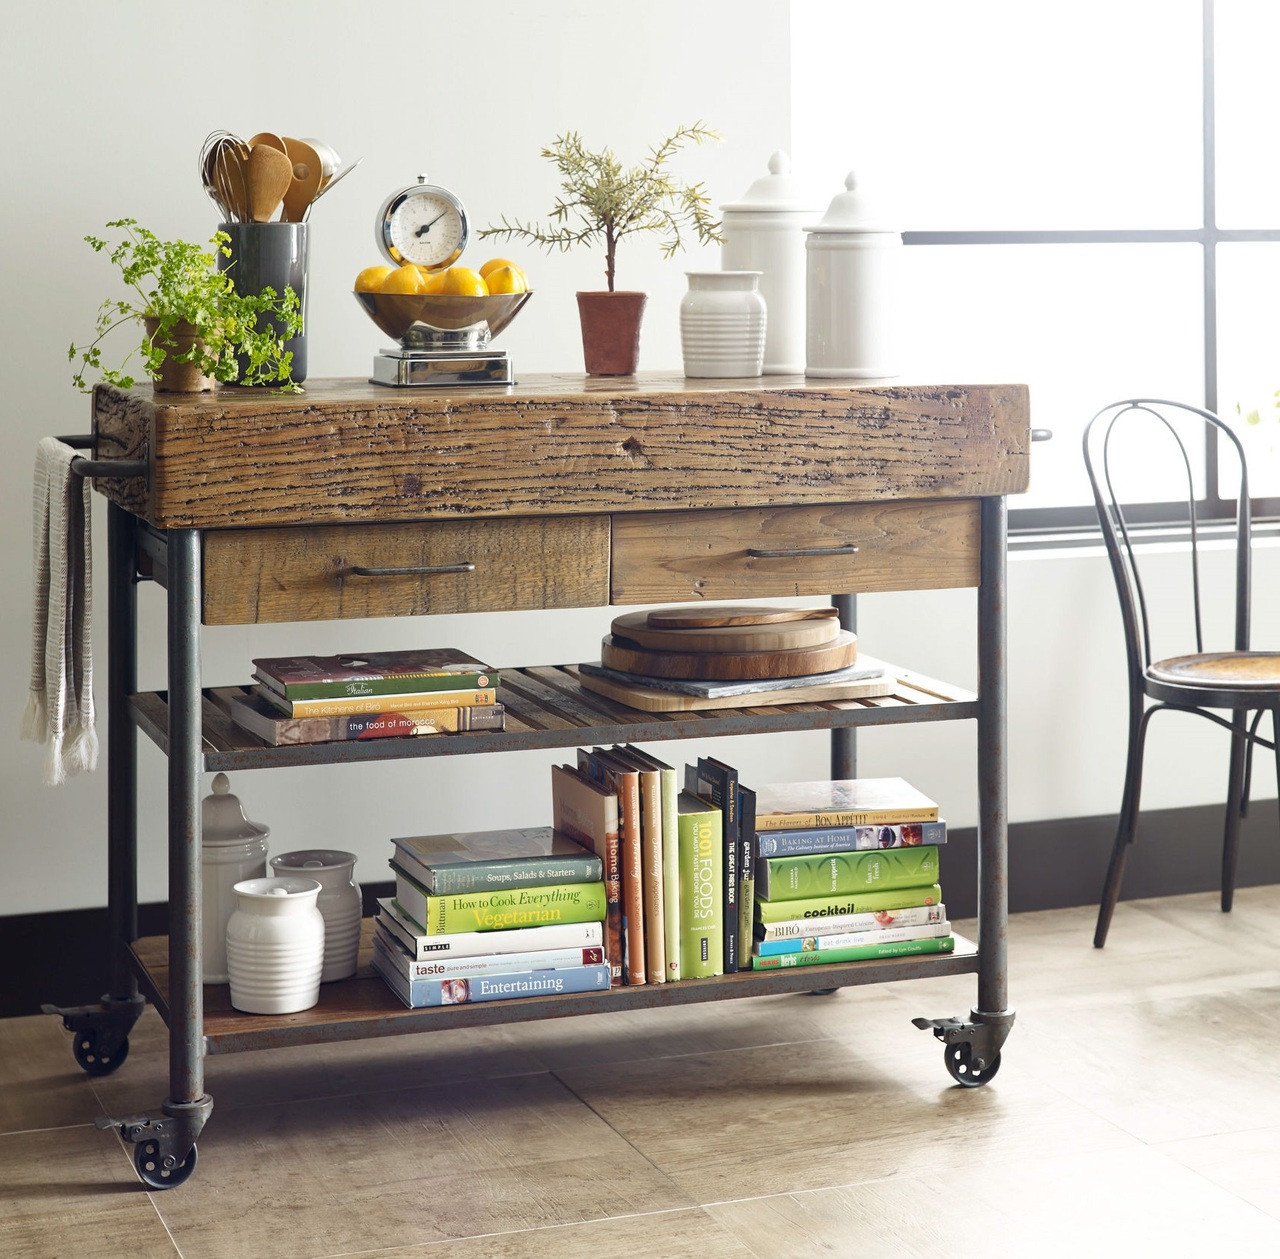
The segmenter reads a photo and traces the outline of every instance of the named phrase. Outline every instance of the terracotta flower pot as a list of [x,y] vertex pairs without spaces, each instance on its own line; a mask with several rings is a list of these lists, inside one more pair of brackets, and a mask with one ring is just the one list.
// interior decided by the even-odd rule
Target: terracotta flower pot
[[[153,381],[153,389],[160,392],[198,392],[212,390],[216,383],[213,377],[202,374],[196,364],[176,361],[174,354],[184,354],[201,341],[190,324],[179,322],[174,327],[170,335],[170,342],[165,347],[165,359],[158,376]],[[152,317],[145,317],[144,322],[148,338],[154,337],[159,326],[159,319]]]
[[590,375],[629,375],[635,373],[638,361],[640,329],[647,293],[632,291],[596,291],[577,293],[582,333],[585,370]]

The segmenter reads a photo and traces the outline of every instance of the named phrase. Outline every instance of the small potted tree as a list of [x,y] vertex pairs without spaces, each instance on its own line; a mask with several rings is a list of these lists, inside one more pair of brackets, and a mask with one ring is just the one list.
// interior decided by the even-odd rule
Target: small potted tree
[[690,231],[702,243],[720,242],[719,224],[710,214],[708,197],[702,183],[690,184],[672,177],[667,167],[672,157],[687,144],[702,144],[721,137],[700,122],[680,127],[654,147],[645,161],[625,169],[611,150],[589,151],[576,131],[560,136],[540,154],[554,163],[563,183],[547,225],[503,219],[478,233],[481,238],[524,239],[549,250],[566,251],[579,244],[604,246],[606,290],[577,293],[587,373],[600,375],[627,375],[636,371],[640,325],[647,294],[615,289],[616,246],[626,236],[642,232],[658,234],[663,257],[670,258],[683,249]]
[[[229,256],[227,233],[217,232],[209,242],[214,250],[183,241],[163,241],[131,218],[107,223],[119,233],[114,243],[91,235],[84,238],[97,253],[110,249],[110,261],[118,267],[129,294],[125,299],[107,299],[98,310],[94,339],[85,345],[70,345],[69,361],[80,360],[72,382],[84,392],[91,387],[85,372],[96,371],[106,383],[130,389],[136,380],[123,369],[135,350],[142,355],[142,369],[160,391],[190,392],[212,388],[215,382],[298,388],[290,381],[291,356],[284,343],[301,331],[302,321],[298,296],[289,288],[279,295],[269,288],[258,294],[238,294],[230,273],[216,270],[218,255]],[[119,369],[104,366],[100,342],[120,325],[133,326],[141,341],[133,344]]]

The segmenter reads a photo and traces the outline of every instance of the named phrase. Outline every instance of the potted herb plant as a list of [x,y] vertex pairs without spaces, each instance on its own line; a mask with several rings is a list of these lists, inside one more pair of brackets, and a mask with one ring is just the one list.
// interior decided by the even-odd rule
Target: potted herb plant
[[667,168],[672,157],[685,146],[719,139],[719,133],[699,123],[680,127],[650,150],[647,160],[625,169],[610,148],[592,152],[575,131],[559,137],[540,154],[554,163],[563,184],[547,225],[503,219],[478,233],[481,238],[524,239],[549,250],[567,250],[579,244],[604,246],[606,291],[577,293],[586,369],[589,374],[621,375],[634,373],[637,364],[640,324],[646,299],[644,292],[620,291],[615,288],[616,247],[624,237],[641,232],[658,234],[663,257],[671,258],[682,249],[691,231],[700,243],[720,242],[719,224],[710,214],[708,197],[701,183],[689,184],[674,177]]
[[[229,273],[217,270],[218,255],[229,256],[227,233],[218,232],[208,241],[211,249],[184,241],[164,241],[129,217],[107,223],[119,236],[114,242],[88,235],[84,238],[97,253],[109,250],[110,261],[119,268],[129,296],[104,301],[98,312],[94,339],[85,345],[72,344],[67,357],[79,365],[72,379],[77,388],[88,391],[87,371],[97,371],[105,382],[128,389],[136,380],[123,369],[136,349],[142,355],[142,371],[153,380],[155,388],[165,391],[196,391],[213,387],[214,382],[277,386],[290,391],[298,388],[289,380],[292,357],[284,342],[301,331],[302,321],[298,296],[288,287],[279,296],[270,288],[258,294],[238,294]],[[104,366],[101,343],[108,334],[123,325],[140,334],[119,369]]]

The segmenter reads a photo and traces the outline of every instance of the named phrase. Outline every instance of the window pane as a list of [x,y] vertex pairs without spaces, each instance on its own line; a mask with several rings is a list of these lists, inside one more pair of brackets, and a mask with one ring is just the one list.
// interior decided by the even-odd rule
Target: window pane
[[1254,497],[1280,497],[1280,348],[1280,306],[1275,295],[1280,291],[1280,243],[1230,243],[1218,247],[1218,315],[1219,409],[1224,419],[1247,418],[1256,413],[1256,423],[1243,422],[1238,428],[1249,461],[1251,492]]
[[[1012,510],[1092,504],[1079,445],[1083,426],[1097,410],[1118,398],[1152,396],[1199,402],[1203,397],[1201,287],[1201,254],[1197,245],[914,246],[903,248],[902,377],[952,381],[1023,382],[1030,386],[1032,425],[1053,430],[1053,440],[1033,446],[1031,490],[1009,502]],[[1161,498],[1154,488],[1148,500]]]
[[1276,56],[1280,41],[1280,7],[1271,0],[1218,0],[1215,9],[1216,83],[1217,223],[1224,228],[1280,228],[1280,168],[1273,159],[1280,144],[1280,122],[1276,109]]
[[792,6],[793,156],[797,173],[814,179],[825,200],[839,190],[850,167],[904,230],[1197,228],[1201,222],[1201,8],[1198,0],[1085,0],[1054,6],[1011,0],[966,4],[937,0],[892,4],[881,0],[812,0]]

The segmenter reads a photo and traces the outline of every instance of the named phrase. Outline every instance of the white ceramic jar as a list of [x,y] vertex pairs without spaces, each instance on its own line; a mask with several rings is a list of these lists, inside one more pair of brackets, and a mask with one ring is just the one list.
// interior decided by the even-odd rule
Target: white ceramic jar
[[806,374],[812,377],[875,378],[895,375],[895,314],[901,234],[888,228],[859,192],[853,171],[845,180],[845,191],[834,197],[822,221],[805,229],[807,258]]
[[309,1009],[318,1002],[325,936],[324,920],[316,904],[321,884],[312,878],[261,878],[242,881],[234,886],[238,904],[227,925],[227,955],[231,1003],[234,1008],[248,1013],[281,1014]]
[[202,980],[206,983],[227,983],[226,931],[228,922],[236,907],[235,883],[266,875],[269,828],[246,819],[240,801],[231,792],[226,774],[218,773],[212,781],[212,793],[202,800],[201,841],[202,888]]
[[317,849],[290,852],[271,858],[270,865],[275,876],[314,879],[320,883],[317,905],[324,920],[325,938],[321,983],[351,977],[357,968],[362,911],[362,893],[352,877],[356,855],[345,851]]
[[685,376],[701,378],[758,378],[762,370],[766,328],[766,304],[758,290],[760,271],[723,271],[686,273],[690,287],[680,304],[680,326]]
[[722,205],[722,267],[726,270],[760,270],[759,290],[766,304],[767,320],[763,366],[763,374],[799,374],[805,370],[805,319],[806,255],[804,226],[813,223],[821,212],[821,201],[806,190],[793,178],[789,156],[779,149],[769,158],[768,174],[755,181],[739,200]]

